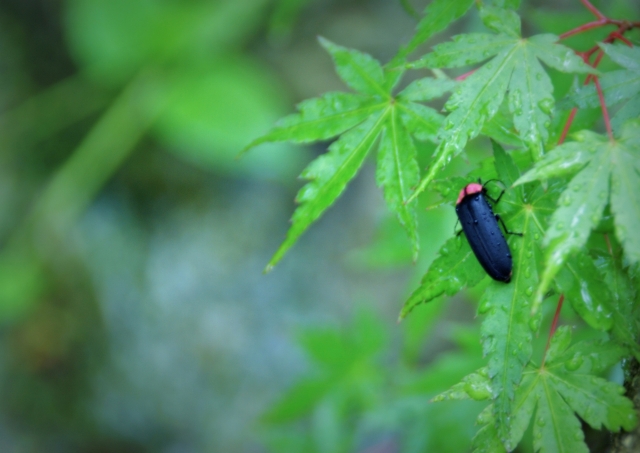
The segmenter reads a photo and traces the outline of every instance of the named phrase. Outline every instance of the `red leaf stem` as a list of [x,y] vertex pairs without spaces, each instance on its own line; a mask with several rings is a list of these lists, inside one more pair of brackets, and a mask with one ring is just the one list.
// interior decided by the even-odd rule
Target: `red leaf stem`
[[548,351],[551,339],[557,328],[559,317],[563,304],[564,298],[564,294],[561,294],[559,299],[554,317],[552,323],[548,336],[547,341],[544,352],[542,362],[540,368],[543,368],[546,360],[547,352]]
[[610,141],[614,141],[608,110],[606,106],[603,92],[598,77],[594,75],[593,79],[599,99],[605,124]]
[[581,0],[581,1],[585,7],[599,19],[605,19],[606,17],[596,8],[588,1],[590,0]]
[[574,119],[577,112],[577,108],[575,106],[571,111],[564,126],[559,139],[558,142],[559,145],[563,143],[565,140],[568,133],[568,131]]
[[[619,25],[616,31],[610,32],[603,41],[605,43],[613,43],[617,38],[632,48],[632,43],[622,35],[627,31],[640,26],[640,22],[631,22],[615,20],[607,18],[591,5],[588,0],[581,0],[600,20],[583,25],[560,35],[560,40],[577,33],[599,26],[611,24]],[[584,86],[593,80],[596,86],[603,114],[603,117],[608,134],[611,140],[613,140],[609,114],[604,99],[603,93],[596,75],[590,74],[585,79]],[[599,65],[604,55],[604,53],[598,44],[586,51],[582,52],[576,52],[583,60],[587,64],[595,68]],[[578,108],[574,107],[571,111],[564,126],[557,144],[563,143],[574,120]],[[596,57],[592,63],[589,61],[592,55],[597,52]]]
[[559,35],[560,40],[567,38],[570,36],[590,30],[596,28],[608,25],[615,25],[622,26],[622,21],[613,20],[604,18],[604,19],[588,23],[575,28]]
[[455,78],[454,80],[458,81],[462,81],[464,80],[474,73],[477,69],[478,68],[476,68]]

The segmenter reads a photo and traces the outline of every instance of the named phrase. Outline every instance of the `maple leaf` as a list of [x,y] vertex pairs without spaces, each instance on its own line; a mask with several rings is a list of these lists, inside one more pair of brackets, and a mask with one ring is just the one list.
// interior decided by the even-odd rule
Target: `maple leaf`
[[474,33],[455,36],[452,41],[435,46],[432,53],[413,63],[411,67],[449,68],[472,65],[493,57],[464,80],[447,101],[445,109],[451,112],[443,123],[438,134],[440,141],[434,159],[411,199],[419,194],[448,162],[462,151],[468,140],[478,135],[484,125],[496,114],[508,92],[508,104],[515,128],[519,136],[528,147],[536,160],[543,156],[555,103],[551,81],[539,60],[548,66],[563,72],[580,73],[594,72],[593,68],[587,65],[570,49],[557,43],[559,37],[549,34],[538,35],[528,38],[521,38],[519,16],[513,11],[495,7],[487,6],[480,9],[483,23],[497,34]]
[[383,188],[387,205],[397,216],[412,242],[414,260],[418,252],[417,221],[414,203],[408,201],[411,191],[420,180],[414,139],[434,141],[443,117],[434,110],[419,103],[438,97],[455,86],[455,81],[427,78],[416,80],[395,96],[391,92],[402,74],[401,70],[385,71],[378,61],[367,54],[340,46],[320,37],[320,42],[333,58],[338,75],[355,93],[334,92],[302,102],[298,107],[299,113],[283,118],[270,132],[248,144],[247,149],[266,142],[287,141],[298,143],[307,143],[338,138],[329,147],[329,151],[315,160],[302,172],[301,177],[310,181],[297,194],[296,200],[299,204],[293,215],[292,224],[285,239],[268,264],[267,270],[271,269],[309,226],[339,197],[348,183],[357,173],[369,153],[378,145],[376,181]]
[[618,139],[610,141],[607,137],[588,131],[583,131],[575,135],[577,141],[563,144],[551,151],[528,172],[514,184],[575,174],[562,194],[545,235],[546,253],[545,264],[532,309],[533,314],[537,313],[544,294],[553,279],[572,254],[585,244],[593,228],[600,222],[605,206],[610,203],[614,219],[616,236],[624,248],[627,260],[631,263],[640,263],[640,237],[634,232],[640,221],[640,139],[640,120],[630,120],[624,126]]
[[[601,87],[604,93],[605,102],[607,106],[622,105],[613,117],[611,121],[612,128],[616,131],[620,129],[626,120],[640,116],[640,49],[636,47],[628,47],[624,45],[615,45],[599,43],[599,45],[610,58],[625,69],[610,71],[599,77]],[[569,101],[574,105],[581,108],[591,108],[600,106],[599,98],[594,84],[590,84],[584,87],[577,88],[575,92],[569,97]]]
[[[625,349],[610,342],[596,341],[582,341],[571,346],[571,327],[565,326],[559,328],[552,338],[543,367],[537,368],[530,364],[523,374],[522,382],[515,392],[512,416],[513,421],[506,437],[501,436],[493,402],[479,414],[477,421],[481,427],[474,439],[474,452],[509,452],[517,446],[530,423],[534,419],[533,434],[534,450],[541,452],[588,452],[579,417],[596,430],[605,428],[616,433],[621,429],[630,430],[637,424],[637,418],[632,402],[624,396],[624,387],[597,376],[619,361],[626,353]],[[450,389],[435,397],[433,401],[472,399],[479,400],[488,400],[494,391],[488,370],[484,368],[465,377]]]
[[627,351],[612,343],[594,342],[581,342],[569,347],[571,339],[571,328],[563,325],[553,336],[545,364],[542,368],[529,367],[515,396],[514,419],[508,445],[517,445],[530,422],[534,420],[533,427],[534,449],[540,452],[588,452],[580,422],[576,414],[594,429],[598,430],[605,426],[609,431],[630,430],[637,424],[637,417],[631,401],[624,396],[624,387],[596,376],[619,361]]

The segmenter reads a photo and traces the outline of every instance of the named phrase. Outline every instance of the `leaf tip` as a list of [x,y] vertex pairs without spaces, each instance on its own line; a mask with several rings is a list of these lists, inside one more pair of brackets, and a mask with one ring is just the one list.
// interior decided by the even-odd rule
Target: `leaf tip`
[[329,50],[329,48],[334,46],[334,43],[329,40],[326,38],[318,34],[317,39],[321,46],[328,50]]

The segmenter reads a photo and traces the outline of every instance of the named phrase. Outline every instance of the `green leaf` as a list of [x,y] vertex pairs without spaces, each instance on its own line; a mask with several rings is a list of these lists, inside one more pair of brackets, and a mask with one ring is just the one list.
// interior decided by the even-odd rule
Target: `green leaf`
[[398,94],[397,99],[401,101],[410,101],[423,102],[438,98],[454,88],[458,84],[454,80],[446,79],[435,79],[430,77],[426,77],[414,81]]
[[276,424],[285,423],[295,420],[310,413],[315,405],[324,397],[334,384],[332,380],[321,378],[309,378],[300,381],[287,391],[279,401],[271,407],[263,416],[263,422]]
[[473,453],[506,453],[506,450],[498,435],[495,424],[495,420],[493,416],[493,405],[489,405],[480,413],[477,420],[477,424],[484,425],[478,431],[473,440]]
[[398,102],[396,105],[400,113],[401,118],[405,128],[413,134],[418,140],[435,142],[437,139],[437,133],[444,118],[432,108],[412,102]]
[[448,400],[456,400],[471,399],[479,401],[485,400],[490,398],[492,394],[490,382],[486,368],[481,369],[464,377],[460,383],[456,384],[446,391],[434,397],[431,401],[434,402],[438,402]]
[[601,139],[598,135],[589,131],[584,131],[574,136],[580,141],[574,142],[567,142],[555,148],[544,156],[541,160],[537,162],[533,168],[519,178],[513,185],[517,185],[536,180],[545,180],[555,177],[565,176],[574,174],[585,166],[592,158],[597,148],[594,142]]
[[439,252],[439,256],[433,262],[424,276],[419,287],[413,293],[405,303],[399,316],[400,321],[419,304],[429,302],[443,294],[452,295],[458,292],[463,288],[474,286],[486,276],[470,248],[467,241],[457,237],[453,237],[442,246]]
[[513,9],[515,10],[519,8],[520,4],[520,0],[494,0],[490,3],[496,7]]
[[[550,117],[554,107],[553,88],[548,75],[539,64],[538,59],[563,72],[592,72],[593,70],[574,54],[572,50],[557,43],[557,37],[550,35],[538,35],[528,39],[520,39],[510,35],[463,35],[455,41],[434,47],[434,52],[421,59],[416,65],[441,66],[458,66],[482,60],[484,53],[497,55],[463,81],[446,103],[445,108],[451,112],[444,121],[439,134],[441,142],[435,153],[435,157],[412,197],[416,197],[436,176],[449,161],[463,150],[468,140],[478,135],[485,123],[496,114],[508,89],[509,93],[509,105],[519,137],[529,148],[535,161],[542,157],[551,122]],[[498,40],[500,45],[495,44],[483,52],[469,52],[469,42],[480,40],[485,47],[485,41]]]
[[480,16],[483,22],[488,28],[497,33],[519,38],[521,34],[521,25],[520,17],[513,11],[495,6],[484,6],[480,8]]
[[619,145],[613,149],[612,162],[611,189],[611,209],[615,217],[616,235],[624,248],[625,255],[631,263],[640,262],[640,237],[636,230],[640,224],[640,144],[639,140],[640,132],[640,119],[627,122],[622,131],[622,136],[619,141]]
[[[579,374],[592,374],[596,375],[604,373],[608,371],[615,365],[621,361],[628,353],[626,348],[610,341],[600,340],[592,340],[588,341],[582,341],[572,345],[559,353],[558,355],[551,357],[547,354],[549,364],[557,363],[563,365],[566,369]],[[558,330],[564,329],[571,333],[569,326],[563,326]]]
[[[640,113],[640,63],[640,50],[636,47],[630,48],[624,45],[599,44],[610,58],[625,69],[607,72],[599,78],[600,84],[603,91],[606,105],[612,106],[623,102],[623,106],[615,114],[611,122],[614,131],[619,131],[625,121],[631,118],[637,118]],[[600,101],[594,83],[578,90],[569,96],[569,101],[580,108],[599,107]]]
[[346,84],[353,89],[364,94],[388,98],[389,94],[384,87],[384,77],[383,70],[379,62],[367,54],[337,45],[322,37],[319,37],[319,42],[331,55],[336,67],[337,73]]
[[568,259],[556,277],[556,283],[559,289],[565,296],[579,315],[592,327],[599,330],[610,330],[613,323],[611,304],[612,296],[607,286],[602,284],[602,278],[592,259],[583,251],[579,251],[576,255]]
[[625,122],[629,119],[637,118],[640,117],[640,92],[634,96],[629,98],[628,102],[616,112],[614,116],[611,121],[612,130],[616,131],[620,130]]
[[545,269],[540,281],[531,313],[536,313],[546,291],[557,273],[565,263],[569,256],[585,244],[591,232],[599,223],[605,206],[610,199],[616,227],[616,235],[625,248],[625,255],[632,264],[640,261],[640,240],[631,233],[640,220],[640,197],[637,192],[640,187],[640,179],[638,159],[638,138],[640,134],[640,120],[630,121],[624,130],[621,139],[617,141],[610,141],[605,137],[592,133],[581,133],[583,147],[590,152],[577,155],[574,163],[562,164],[562,158],[572,158],[567,152],[576,148],[576,145],[563,145],[550,152],[553,156],[547,157],[536,166],[530,175],[526,175],[517,182],[545,176],[553,176],[567,173],[567,169],[575,169],[584,166],[571,181],[559,199],[559,207],[554,213],[545,236],[545,242],[548,246],[545,261]]
[[569,256],[585,244],[592,229],[597,226],[602,216],[603,210],[607,202],[607,198],[611,165],[611,156],[606,152],[601,152],[594,157],[585,168],[572,179],[559,199],[559,206],[553,215],[545,235],[546,252],[545,265],[532,309],[533,314],[537,313],[540,303],[553,278],[564,264]]
[[342,192],[350,180],[355,176],[382,129],[388,112],[385,111],[371,116],[368,120],[344,134],[330,146],[328,153],[321,156],[311,163],[303,172],[301,176],[311,181],[298,192],[296,199],[300,204],[294,213],[291,226],[284,241],[274,255],[267,266],[266,271],[270,270],[283,256],[288,249],[293,245],[301,234],[333,203]]
[[[485,354],[488,358],[488,368],[493,394],[493,406],[496,428],[501,439],[506,439],[510,430],[515,390],[520,383],[523,371],[530,358],[531,352],[531,330],[528,323],[529,301],[521,297],[514,282],[508,285],[496,283],[489,286],[480,301],[479,312],[487,314],[481,326],[482,341]],[[513,446],[506,443],[506,449],[511,450]],[[516,277],[525,272],[517,272]]]
[[473,3],[473,0],[461,0],[457,1],[443,0],[433,0],[426,8],[424,12],[424,18],[418,23],[414,37],[411,40],[399,53],[401,59],[403,59],[433,35],[445,29],[450,23],[464,15]]
[[570,328],[566,326],[560,328],[553,336],[547,356],[546,367],[541,369],[528,368],[516,393],[514,406],[515,414],[508,444],[515,446],[520,440],[530,420],[534,419],[533,433],[535,450],[550,452],[588,452],[578,415],[595,429],[606,428],[615,432],[623,428],[630,431],[637,422],[632,402],[623,396],[624,387],[590,374],[601,370],[591,368],[591,364],[611,355],[620,359],[620,348],[608,342],[583,342],[567,347],[570,342]]
[[561,72],[568,73],[588,73],[597,74],[598,72],[592,67],[584,62],[571,48],[558,44],[558,36],[551,34],[539,34],[528,39],[529,44],[536,55],[540,59],[547,65]]
[[[497,431],[501,439],[505,439],[505,446],[509,449],[515,446],[507,443],[512,417],[515,391],[520,384],[524,368],[530,359],[532,335],[530,327],[530,308],[534,292],[538,279],[538,270],[541,253],[541,239],[546,223],[546,217],[556,193],[555,189],[551,188],[545,193],[536,185],[525,187],[523,194],[526,204],[517,192],[514,197],[500,202],[514,204],[509,214],[504,216],[505,222],[513,231],[522,232],[524,236],[511,236],[509,242],[513,257],[513,275],[511,283],[507,285],[495,281],[488,286],[479,303],[479,313],[486,315],[481,328],[483,349],[489,361],[488,367],[493,393],[493,407]],[[517,169],[509,156],[496,144],[495,149],[497,174],[508,181],[517,178]]]
[[269,271],[284,255],[306,229],[334,202],[357,172],[371,149],[379,142],[377,183],[384,188],[385,198],[390,210],[394,211],[413,245],[413,256],[417,259],[418,241],[415,205],[408,199],[419,179],[419,170],[414,139],[435,141],[443,117],[433,109],[417,103],[413,100],[428,100],[449,90],[455,83],[447,80],[425,78],[410,85],[396,99],[389,94],[405,69],[384,72],[379,63],[369,55],[342,47],[320,38],[322,44],[332,56],[338,73],[345,82],[360,94],[333,92],[299,104],[299,113],[284,118],[267,134],[254,140],[245,150],[264,142],[285,141],[305,143],[339,137],[330,147],[328,153],[318,158],[305,169],[301,176],[311,181],[299,191],[296,200],[301,204],[294,213],[291,226],[284,241],[264,270]]
[[275,127],[266,134],[250,143],[245,150],[266,142],[273,142],[290,141],[296,143],[305,143],[330,139],[348,130],[362,122],[374,112],[380,109],[383,104],[371,102],[370,98],[361,95],[339,92],[329,92],[318,98],[309,99],[302,102],[297,106],[300,113],[287,116],[277,122]]
[[412,63],[410,66],[414,68],[429,67],[429,68],[456,67],[466,66],[480,62],[498,54],[502,48],[508,45],[512,45],[517,40],[510,36],[506,35],[494,35],[482,33],[472,33],[453,36],[452,41],[439,44],[433,48],[433,52]]
[[510,112],[507,111],[505,103],[492,118],[484,124],[481,133],[502,144],[520,148],[524,147],[523,143],[514,127]]
[[[520,173],[513,160],[498,143],[492,140],[492,147],[494,155],[496,171],[497,171],[498,177],[506,187],[510,187],[519,177]],[[510,201],[510,197],[512,193],[516,203],[524,198],[524,191],[522,187],[516,187],[503,194],[502,200],[506,201]]]
[[640,346],[637,341],[640,330],[638,311],[636,303],[636,283],[629,274],[628,269],[624,269],[620,260],[614,258],[608,253],[599,256],[597,260],[600,270],[605,276],[604,281],[609,289],[613,297],[611,305],[613,312],[613,326],[611,332],[612,336],[617,342],[630,350],[638,358],[640,358]]
[[554,387],[545,379],[540,379],[540,383],[537,387],[537,409],[533,431],[535,451],[542,453],[588,453],[589,451],[584,441],[584,434],[581,428],[581,423],[573,414],[572,410]]
[[392,109],[379,146],[377,172],[376,177],[378,185],[384,187],[385,199],[389,208],[397,213],[400,223],[407,231],[413,246],[413,260],[417,260],[419,243],[417,233],[417,219],[415,209],[415,203],[406,203],[413,188],[419,180],[419,169],[417,161],[417,152],[413,140],[408,131],[402,124],[397,109]]
[[603,43],[598,43],[598,44],[612,60],[621,66],[630,70],[634,70],[640,72],[640,50],[636,47],[630,47],[625,44],[614,45]]
[[519,444],[530,422],[537,400],[536,394],[537,390],[536,386],[537,382],[536,377],[536,373],[531,371],[530,366],[523,374],[521,383],[517,390],[514,401],[513,408],[513,416],[508,444],[515,446]]
[[554,108],[553,87],[550,79],[538,61],[532,49],[525,47],[522,51],[521,58],[525,64],[516,65],[513,72],[509,89],[509,107],[513,117],[514,125],[522,140],[529,145],[537,161],[544,155],[544,146],[549,138],[548,129],[551,124],[551,117]]

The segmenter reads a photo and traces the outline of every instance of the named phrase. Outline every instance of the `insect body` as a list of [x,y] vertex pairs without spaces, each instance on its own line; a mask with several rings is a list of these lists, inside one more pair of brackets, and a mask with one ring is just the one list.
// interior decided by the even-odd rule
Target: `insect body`
[[491,200],[497,204],[503,193],[495,200],[488,196],[486,189],[481,183],[470,183],[462,189],[456,202],[456,212],[466,237],[477,259],[484,269],[493,279],[507,283],[511,280],[512,272],[512,256],[506,240],[498,224],[499,217],[495,215],[487,199]]

